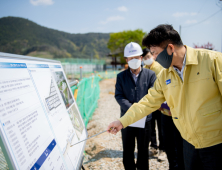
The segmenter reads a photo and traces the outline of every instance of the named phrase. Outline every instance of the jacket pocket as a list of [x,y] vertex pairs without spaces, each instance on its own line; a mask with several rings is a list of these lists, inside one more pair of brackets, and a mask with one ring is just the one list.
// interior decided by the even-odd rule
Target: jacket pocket
[[209,106],[202,108],[198,111],[201,115],[205,117],[213,115],[221,112],[221,103],[219,102],[212,104]]
[[217,110],[219,111],[213,111],[215,112],[210,111],[212,112],[202,114],[202,116],[208,116],[213,115],[219,113],[221,113],[221,110]]
[[221,135],[222,129],[221,122],[222,122],[221,103],[222,102],[218,102],[213,104],[212,104],[197,111],[196,123],[194,126],[199,136],[203,139],[210,139],[218,136]]

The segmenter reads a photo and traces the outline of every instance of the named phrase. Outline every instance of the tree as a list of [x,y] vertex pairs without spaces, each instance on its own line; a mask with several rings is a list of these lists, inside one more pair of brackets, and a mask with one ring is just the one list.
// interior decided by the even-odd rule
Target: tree
[[135,42],[141,45],[142,47],[142,40],[146,33],[141,30],[142,29],[138,29],[133,31],[132,30],[124,31],[116,33],[112,33],[110,34],[110,38],[107,44],[107,46],[110,50],[113,55],[117,54],[120,58],[120,62],[123,63],[125,63],[124,56],[124,49],[127,44],[131,42]]
[[213,44],[208,42],[208,43],[200,46],[195,44],[193,44],[193,47],[196,48],[202,48],[210,50],[212,50],[216,51],[216,50]]

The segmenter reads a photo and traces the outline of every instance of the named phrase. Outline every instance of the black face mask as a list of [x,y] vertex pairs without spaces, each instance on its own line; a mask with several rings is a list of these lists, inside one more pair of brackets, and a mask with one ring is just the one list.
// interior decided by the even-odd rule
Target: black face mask
[[173,52],[172,55],[170,55],[167,53],[167,49],[168,45],[167,46],[161,53],[160,52],[156,59],[157,62],[165,68],[169,68],[172,62],[173,56]]

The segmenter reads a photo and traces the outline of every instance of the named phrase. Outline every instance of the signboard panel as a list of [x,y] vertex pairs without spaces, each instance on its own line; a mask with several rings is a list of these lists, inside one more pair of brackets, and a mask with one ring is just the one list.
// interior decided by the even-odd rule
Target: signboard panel
[[1,138],[6,149],[12,165],[16,169],[27,170],[44,169],[48,170],[55,169],[64,170],[62,169],[73,170],[78,168],[79,163],[81,160],[85,144],[84,142],[74,147],[69,146],[87,137],[87,133],[82,119],[75,101],[72,94],[64,72],[61,65],[58,61],[41,59],[37,58],[14,55],[4,53],[0,53],[0,124]]

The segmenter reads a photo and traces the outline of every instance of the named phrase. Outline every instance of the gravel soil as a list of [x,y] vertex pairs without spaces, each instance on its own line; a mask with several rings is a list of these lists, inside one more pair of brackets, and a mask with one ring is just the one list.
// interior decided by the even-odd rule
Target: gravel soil
[[[86,143],[85,152],[85,156],[83,165],[86,170],[101,170],[99,169],[108,170],[124,170],[122,162],[122,145],[121,134],[120,132],[115,135],[109,134],[105,132],[102,134],[90,139]],[[115,120],[117,120],[120,116],[120,108],[114,97],[116,79],[108,79],[100,81],[100,98],[98,102],[98,107],[95,111],[94,114],[87,127],[89,137],[95,134],[103,131],[107,129],[108,124]],[[166,159],[164,161],[160,162],[157,161],[157,156],[149,158],[149,165],[151,170],[168,170],[168,163]],[[135,150],[135,158],[136,156],[137,149]]]

